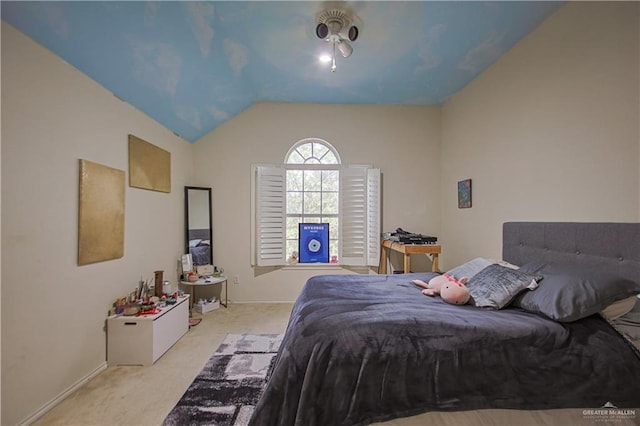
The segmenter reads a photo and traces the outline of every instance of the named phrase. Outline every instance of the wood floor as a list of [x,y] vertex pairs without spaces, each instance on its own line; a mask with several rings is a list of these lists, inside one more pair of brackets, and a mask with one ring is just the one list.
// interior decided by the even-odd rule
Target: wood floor
[[[119,426],[159,426],[221,342],[227,333],[283,333],[287,324],[292,304],[230,304],[228,309],[224,308],[202,315],[203,321],[192,329],[151,367],[126,366],[110,367],[96,377],[38,420],[35,425]],[[484,426],[499,425],[512,426],[541,425],[558,426],[587,425],[600,426],[605,424],[619,426],[640,424],[640,413],[632,420],[621,421],[609,418],[607,422],[583,414],[583,409],[524,411],[508,410],[484,410],[448,413],[434,412],[377,424],[400,426],[436,425],[441,426]]]

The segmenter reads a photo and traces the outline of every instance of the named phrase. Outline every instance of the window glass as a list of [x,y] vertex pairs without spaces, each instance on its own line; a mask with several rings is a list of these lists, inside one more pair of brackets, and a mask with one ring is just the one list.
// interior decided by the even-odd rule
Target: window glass
[[[323,217],[321,220],[322,223],[329,223],[329,235],[331,240],[336,240],[337,242],[338,236],[338,217]],[[335,253],[337,254],[337,247]]]
[[288,256],[291,256],[291,253],[298,251],[298,240],[297,238],[299,225],[298,224],[302,222],[302,216],[287,216],[286,223],[286,233],[287,237],[286,242],[286,252]]
[[318,170],[304,170],[304,191],[320,191],[322,188],[322,171]]
[[336,170],[323,170],[322,173],[322,187],[323,191],[339,191],[339,172]]
[[339,196],[338,192],[323,192],[322,195],[322,206],[321,210],[323,214],[338,214],[338,202]]
[[287,182],[286,183],[288,191],[303,191],[303,170],[287,170],[286,175]]
[[299,215],[303,213],[303,206],[302,202],[304,192],[300,191],[291,192],[287,191],[286,198],[286,206],[287,216],[292,215]]
[[319,159],[320,163],[323,159],[323,157],[329,153],[329,148],[322,144],[318,143],[313,143],[313,156]]
[[303,204],[304,202],[303,213],[306,215],[319,215],[322,213],[321,192],[313,192],[305,191],[303,197]]
[[313,144],[311,143],[307,143],[301,145],[297,147],[297,151],[301,156],[307,160],[312,157],[313,149]]
[[294,164],[303,164],[305,161],[305,157],[304,157],[298,152],[296,151],[292,153],[288,156],[287,163]]

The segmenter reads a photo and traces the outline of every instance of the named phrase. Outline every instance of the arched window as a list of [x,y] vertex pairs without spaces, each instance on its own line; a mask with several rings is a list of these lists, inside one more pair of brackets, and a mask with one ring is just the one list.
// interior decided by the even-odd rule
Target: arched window
[[297,141],[288,151],[281,166],[252,165],[252,225],[251,240],[253,265],[264,266],[285,265],[293,252],[298,252],[299,223],[329,223],[329,262],[352,266],[365,265],[375,266],[379,263],[380,229],[380,170],[367,166],[344,166],[337,151],[329,142],[314,137]]
[[329,223],[329,258],[334,263],[338,263],[339,219],[339,174],[340,158],[336,150],[326,141],[319,139],[304,139],[295,144],[288,152],[285,159],[286,184],[286,254],[289,258],[293,252],[298,252],[299,223]]
[[308,138],[297,142],[288,152],[285,159],[285,164],[303,164],[308,165],[313,164],[334,165],[338,165],[341,163],[340,158],[335,148],[325,141],[321,139]]

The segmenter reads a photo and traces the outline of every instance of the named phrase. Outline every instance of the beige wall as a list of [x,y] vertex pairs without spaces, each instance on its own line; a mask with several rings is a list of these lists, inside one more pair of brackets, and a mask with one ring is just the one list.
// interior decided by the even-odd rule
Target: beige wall
[[[159,268],[175,283],[177,258],[183,249],[183,187],[191,171],[192,145],[180,139],[139,111],[119,100],[96,83],[7,24],[2,23],[2,387],[2,424],[14,424],[30,416],[104,365],[106,353],[105,317],[114,299],[133,290],[141,276],[150,280]],[[125,253],[122,259],[77,267],[78,159],[82,158],[128,171],[128,133],[134,134],[171,152],[172,166],[172,191],[168,194],[126,187]]]
[[[309,276],[322,273],[339,273],[341,269],[289,269],[274,271],[254,270],[250,264],[250,176],[251,164],[281,164],[290,147],[303,138],[316,137],[326,140],[337,149],[344,164],[370,164],[381,169],[383,176],[383,230],[393,230],[398,227],[418,232],[438,234],[440,223],[439,195],[440,121],[440,109],[436,107],[329,105],[272,103],[255,105],[226,123],[196,143],[194,155],[197,172],[196,184],[213,187],[213,219],[214,263],[223,267],[230,277],[239,276],[240,284],[229,283],[230,298],[235,301],[290,301],[295,299],[301,287]],[[416,268],[426,266],[426,257],[422,263],[417,259]]]
[[[639,4],[634,2],[569,2],[479,77],[451,99],[443,108],[442,173],[442,240],[448,253],[445,268],[477,256],[501,256],[501,224],[505,221],[531,220],[572,221],[636,221],[640,220],[639,181]],[[457,209],[456,182],[466,178],[473,178],[473,208]]]

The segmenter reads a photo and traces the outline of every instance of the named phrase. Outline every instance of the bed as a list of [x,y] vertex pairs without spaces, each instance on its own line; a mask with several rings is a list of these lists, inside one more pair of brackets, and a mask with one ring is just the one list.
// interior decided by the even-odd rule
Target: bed
[[211,250],[210,229],[189,229],[189,239],[188,243],[189,249],[189,253],[191,253],[194,265],[206,265],[211,264]]
[[[453,411],[492,408],[522,409],[577,408],[595,409],[612,404],[619,408],[640,408],[640,353],[627,336],[614,328],[615,324],[596,313],[571,321],[557,320],[521,307],[514,301],[502,309],[488,309],[470,305],[456,306],[444,303],[441,299],[423,296],[410,279],[418,278],[428,281],[435,273],[395,275],[323,275],[309,279],[294,305],[287,329],[264,391],[249,423],[253,425],[359,425],[432,411]],[[562,265],[579,271],[593,268],[637,286],[640,281],[640,224],[612,223],[554,223],[510,222],[503,225],[503,259],[512,264],[538,267],[543,264]],[[543,268],[537,272],[544,276],[532,294],[545,288],[545,279],[552,281],[555,276]],[[639,286],[624,295],[634,295]]]

